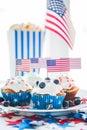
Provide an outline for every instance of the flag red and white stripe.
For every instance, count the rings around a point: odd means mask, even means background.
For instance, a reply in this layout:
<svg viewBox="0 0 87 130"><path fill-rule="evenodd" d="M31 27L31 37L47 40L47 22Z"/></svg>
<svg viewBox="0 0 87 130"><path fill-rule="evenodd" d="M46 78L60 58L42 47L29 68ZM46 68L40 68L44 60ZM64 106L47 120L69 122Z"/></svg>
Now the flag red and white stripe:
<svg viewBox="0 0 87 130"><path fill-rule="evenodd" d="M23 72L21 71L26 72L30 72L30 60L28 59L17 59L16 62L16 71L18 71Z"/></svg>
<svg viewBox="0 0 87 130"><path fill-rule="evenodd" d="M46 16L45 28L55 33L62 38L63 42L64 40L66 44L67 43L70 48L72 49L74 44L75 35L75 31L73 25L71 21L69 12L66 8L62 0L61 1L59 0L51 0L48 2L48 6Z"/></svg>
<svg viewBox="0 0 87 130"><path fill-rule="evenodd" d="M56 59L52 60L54 59L50 60L47 60L47 72L65 72L70 71L70 67L69 58L62 58L60 59Z"/></svg>
<svg viewBox="0 0 87 130"><path fill-rule="evenodd" d="M70 69L81 69L81 58L70 58Z"/></svg>

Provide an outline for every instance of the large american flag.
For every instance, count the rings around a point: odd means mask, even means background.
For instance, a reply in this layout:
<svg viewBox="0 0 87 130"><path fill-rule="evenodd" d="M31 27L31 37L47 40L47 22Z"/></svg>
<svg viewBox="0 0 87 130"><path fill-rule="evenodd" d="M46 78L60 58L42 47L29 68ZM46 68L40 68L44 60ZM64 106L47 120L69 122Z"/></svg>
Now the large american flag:
<svg viewBox="0 0 87 130"><path fill-rule="evenodd" d="M75 31L73 26L71 20L69 12L66 7L63 1L64 0L48 0L47 7L46 20L45 24L45 28L55 33L62 38L65 42L65 44L66 42L71 49L73 48L73 47L75 36Z"/></svg>
<svg viewBox="0 0 87 130"><path fill-rule="evenodd" d="M60 58L62 59L57 59L47 60L47 72L65 72L70 71L70 67L69 58Z"/></svg>
<svg viewBox="0 0 87 130"><path fill-rule="evenodd" d="M81 58L70 58L70 69L81 69Z"/></svg>
<svg viewBox="0 0 87 130"><path fill-rule="evenodd" d="M42 68L46 68L47 67L46 60L47 62L47 58L32 58L30 59L31 63L31 69L37 68L36 69Z"/></svg>
<svg viewBox="0 0 87 130"><path fill-rule="evenodd" d="M16 71L25 72L30 72L30 60L28 59L17 59L16 62Z"/></svg>

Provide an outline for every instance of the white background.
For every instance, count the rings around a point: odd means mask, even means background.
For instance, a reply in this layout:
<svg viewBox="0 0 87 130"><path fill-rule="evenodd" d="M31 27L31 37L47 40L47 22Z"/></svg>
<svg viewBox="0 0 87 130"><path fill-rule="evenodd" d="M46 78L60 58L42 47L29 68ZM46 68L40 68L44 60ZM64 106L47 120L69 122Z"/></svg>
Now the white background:
<svg viewBox="0 0 87 130"><path fill-rule="evenodd" d="M45 19L46 5L46 0L0 0L0 80L2 80L10 77L9 65L9 61L8 44L7 35L7 31L12 24L19 23L25 23L31 22L42 27L43 27ZM74 49L71 54L71 56L76 57L81 57L82 61L82 69L80 70L76 70L71 72L71 76L75 79L80 87L83 88L87 89L86 76L87 78L87 57L86 53L87 47L87 14L86 16L87 8L87 0L71 0L70 3L70 8L71 18L76 31L76 37L75 42Z"/></svg>

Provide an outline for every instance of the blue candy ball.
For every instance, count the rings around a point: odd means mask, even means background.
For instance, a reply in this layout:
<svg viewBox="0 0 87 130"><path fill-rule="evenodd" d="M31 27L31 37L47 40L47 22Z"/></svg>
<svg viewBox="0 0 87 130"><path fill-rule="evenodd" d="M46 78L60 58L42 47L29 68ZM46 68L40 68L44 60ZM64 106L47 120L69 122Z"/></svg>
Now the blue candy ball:
<svg viewBox="0 0 87 130"><path fill-rule="evenodd" d="M55 84L59 84L59 81L60 80L56 79L53 81Z"/></svg>
<svg viewBox="0 0 87 130"><path fill-rule="evenodd" d="M43 82L41 82L39 85L40 88L42 89L47 85Z"/></svg>

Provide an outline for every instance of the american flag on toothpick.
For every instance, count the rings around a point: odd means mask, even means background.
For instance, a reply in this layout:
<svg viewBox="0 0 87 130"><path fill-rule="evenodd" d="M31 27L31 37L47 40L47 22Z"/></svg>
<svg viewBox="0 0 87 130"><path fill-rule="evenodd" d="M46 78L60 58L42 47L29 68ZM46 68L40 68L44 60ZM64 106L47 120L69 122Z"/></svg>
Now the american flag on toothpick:
<svg viewBox="0 0 87 130"><path fill-rule="evenodd" d="M28 59L17 59L16 62L16 71L25 72L30 72L30 60Z"/></svg>
<svg viewBox="0 0 87 130"><path fill-rule="evenodd" d="M70 67L69 58L60 58L62 59L57 59L47 60L47 72L65 72L70 71Z"/></svg>
<svg viewBox="0 0 87 130"><path fill-rule="evenodd" d="M70 69L81 69L81 58L70 58Z"/></svg>
<svg viewBox="0 0 87 130"><path fill-rule="evenodd" d="M62 40L66 43L67 43L68 46L72 49L73 49L74 42L75 36L75 31L73 26L71 20L69 12L66 7L63 1L64 0L48 0L47 5L47 10L46 17L45 28L55 33L60 37L61 37Z"/></svg>
<svg viewBox="0 0 87 130"><path fill-rule="evenodd" d="M47 62L47 58L31 58L30 61L31 65L31 69L33 69L46 68L47 67L46 60Z"/></svg>

